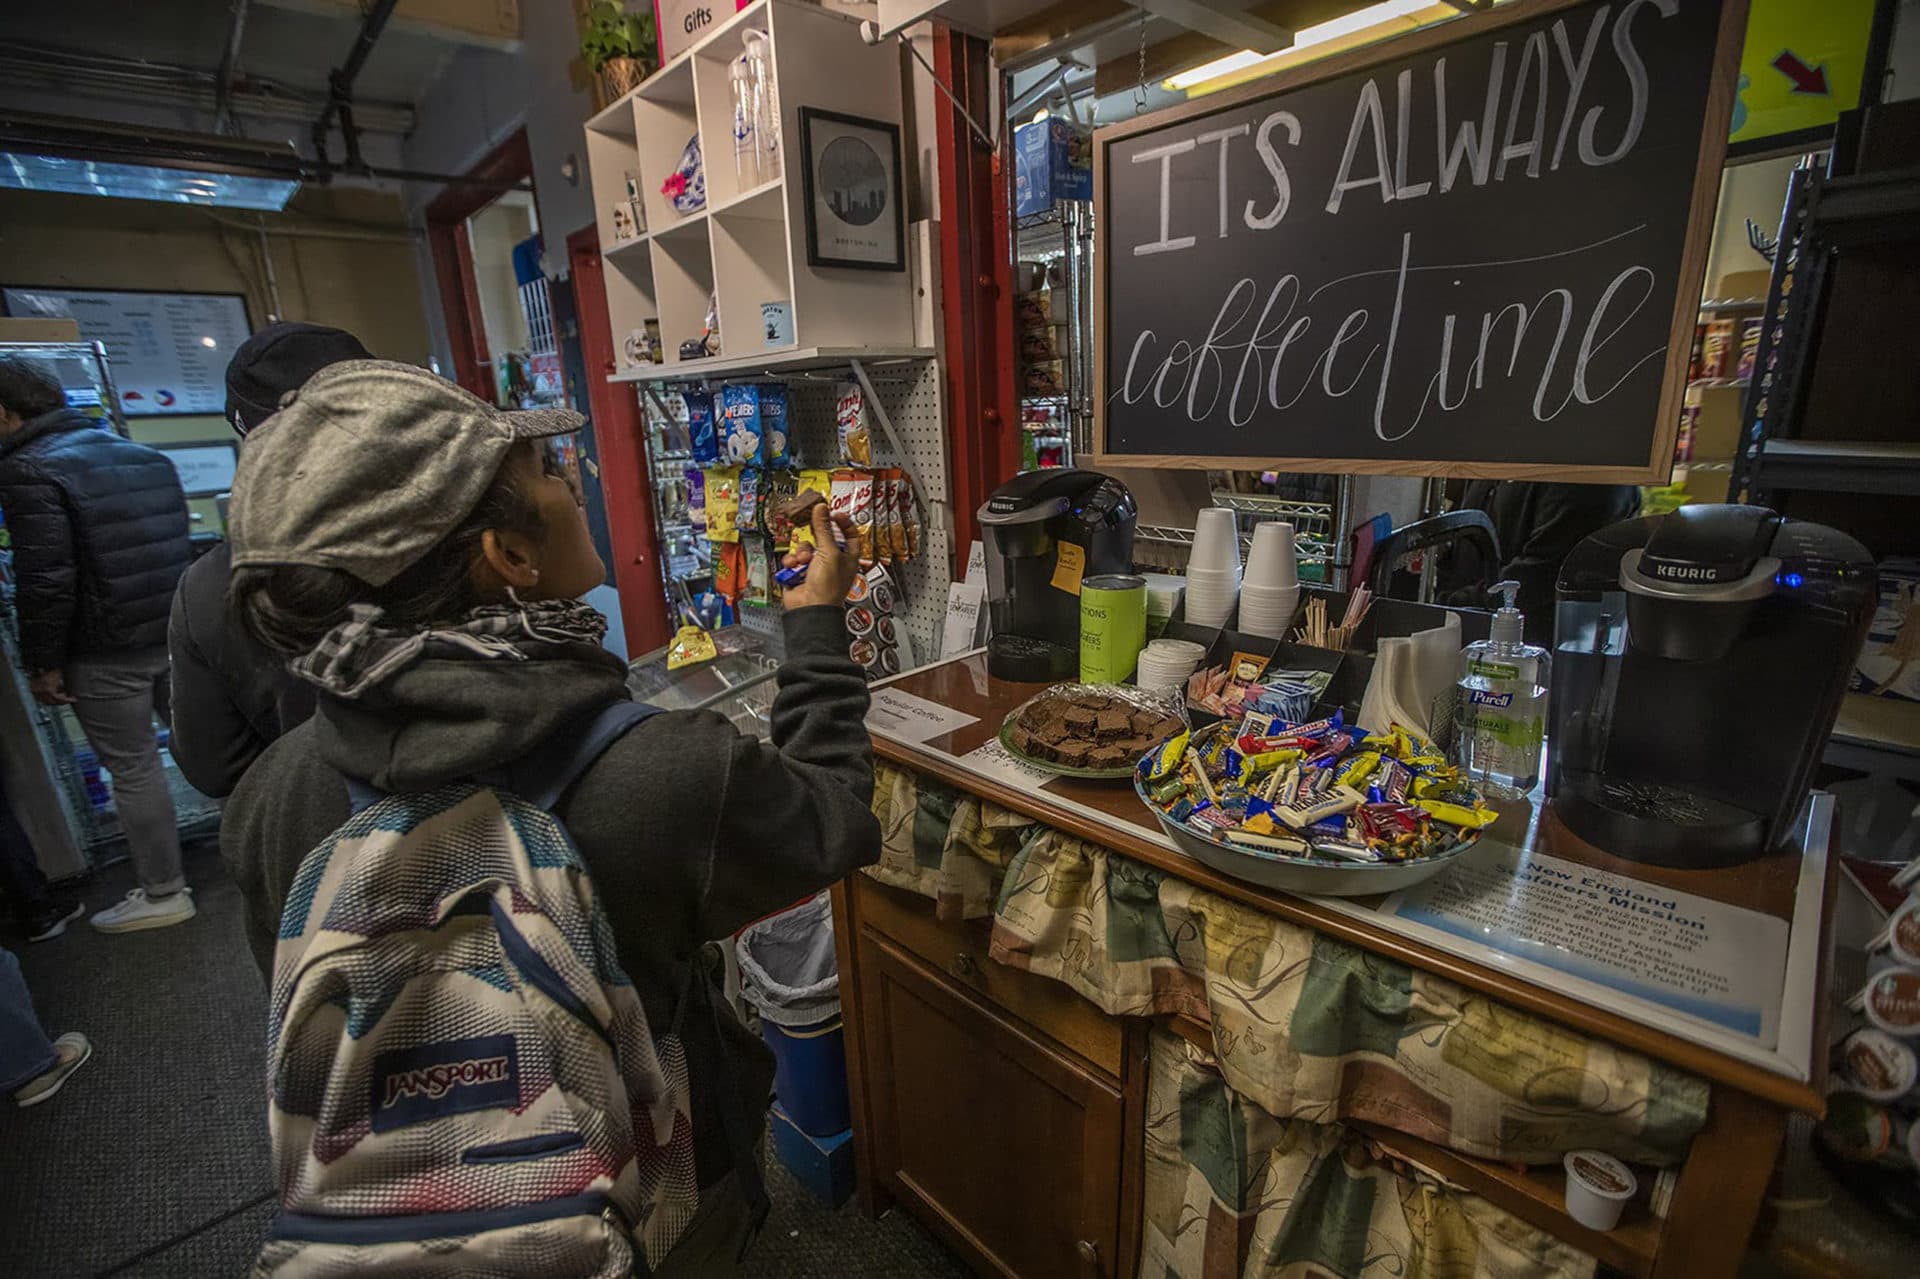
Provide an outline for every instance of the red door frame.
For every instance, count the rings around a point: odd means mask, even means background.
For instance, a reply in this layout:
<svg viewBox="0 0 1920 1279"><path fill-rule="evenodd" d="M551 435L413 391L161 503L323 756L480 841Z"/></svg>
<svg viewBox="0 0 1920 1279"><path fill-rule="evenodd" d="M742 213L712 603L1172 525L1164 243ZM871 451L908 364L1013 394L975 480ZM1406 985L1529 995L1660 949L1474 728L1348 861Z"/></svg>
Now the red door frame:
<svg viewBox="0 0 1920 1279"><path fill-rule="evenodd" d="M453 361L453 381L491 404L495 394L466 221L469 217L497 199L502 189L511 184L534 181L534 169L526 132L523 127L488 153L463 176L474 181L450 184L425 209L426 230Z"/></svg>
<svg viewBox="0 0 1920 1279"><path fill-rule="evenodd" d="M591 223L567 236L566 245L574 291L591 423L613 559L611 567L620 599L628 652L635 657L665 646L671 638L657 538L644 422L633 386L605 381L617 368L596 225Z"/></svg>
<svg viewBox="0 0 1920 1279"><path fill-rule="evenodd" d="M945 343L945 384L950 429L949 470L955 528L954 573L962 572L972 541L979 536L976 513L993 490L1020 470L1021 454L1016 411L1008 179L1011 167L1008 141L997 154L973 136L966 120L944 95L937 95L936 129L940 196L940 244L943 290L942 309ZM984 40L935 26L935 71L976 119L991 119L993 71Z"/></svg>

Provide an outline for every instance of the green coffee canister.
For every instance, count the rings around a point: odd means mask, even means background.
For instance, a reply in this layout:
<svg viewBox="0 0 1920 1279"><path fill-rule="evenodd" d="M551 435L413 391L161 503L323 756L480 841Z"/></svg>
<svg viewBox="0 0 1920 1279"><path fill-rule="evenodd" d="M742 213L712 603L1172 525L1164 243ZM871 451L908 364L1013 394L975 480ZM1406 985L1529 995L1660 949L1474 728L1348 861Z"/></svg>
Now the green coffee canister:
<svg viewBox="0 0 1920 1279"><path fill-rule="evenodd" d="M1128 575L1105 575L1084 578L1080 585L1080 682L1090 684L1118 684L1133 676L1145 640L1146 618L1146 583L1143 577Z"/></svg>

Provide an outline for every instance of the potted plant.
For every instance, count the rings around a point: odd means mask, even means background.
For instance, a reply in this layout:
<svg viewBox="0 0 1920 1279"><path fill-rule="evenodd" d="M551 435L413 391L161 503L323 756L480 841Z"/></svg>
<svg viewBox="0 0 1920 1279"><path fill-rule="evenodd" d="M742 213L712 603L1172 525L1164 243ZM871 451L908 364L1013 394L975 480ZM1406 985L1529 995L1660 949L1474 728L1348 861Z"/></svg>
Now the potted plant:
<svg viewBox="0 0 1920 1279"><path fill-rule="evenodd" d="M657 49L654 16L650 6L641 12L629 12L619 0L593 0L588 12L586 28L582 40L582 52L590 70L597 75L608 102L619 98L639 84L649 72Z"/></svg>

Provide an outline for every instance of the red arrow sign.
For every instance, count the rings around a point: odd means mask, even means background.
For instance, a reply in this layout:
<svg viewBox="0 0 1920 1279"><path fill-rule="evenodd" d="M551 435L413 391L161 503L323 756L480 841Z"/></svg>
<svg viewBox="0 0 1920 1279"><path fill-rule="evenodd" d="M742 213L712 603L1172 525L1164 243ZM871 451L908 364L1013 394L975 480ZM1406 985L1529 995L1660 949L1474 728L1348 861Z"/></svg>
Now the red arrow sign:
<svg viewBox="0 0 1920 1279"><path fill-rule="evenodd" d="M1770 64L1794 83L1793 93L1826 96L1830 93L1826 75L1826 64L1811 68L1791 51L1782 51Z"/></svg>

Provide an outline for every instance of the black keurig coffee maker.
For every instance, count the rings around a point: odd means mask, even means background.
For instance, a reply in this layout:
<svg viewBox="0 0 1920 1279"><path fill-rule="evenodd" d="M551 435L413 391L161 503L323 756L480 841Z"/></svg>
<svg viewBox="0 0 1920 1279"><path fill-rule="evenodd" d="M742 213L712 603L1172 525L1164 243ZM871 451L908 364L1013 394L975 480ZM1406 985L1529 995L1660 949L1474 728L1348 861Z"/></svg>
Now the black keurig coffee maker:
<svg viewBox="0 0 1920 1279"><path fill-rule="evenodd" d="M991 635L988 645L988 671L999 679L1048 683L1071 677L1078 671L1079 585L1081 578L1130 571L1136 509L1131 493L1116 478L1072 468L1024 472L997 489L979 511L986 564Z"/></svg>
<svg viewBox="0 0 1920 1279"><path fill-rule="evenodd" d="M1608 852L1633 861L1685 868L1736 865L1779 846L1791 835L1870 618L1875 574L1866 549L1842 533L1754 506L1706 505L1611 525L1576 546L1560 570L1555 631L1548 789L1554 810L1571 831Z"/></svg>

